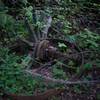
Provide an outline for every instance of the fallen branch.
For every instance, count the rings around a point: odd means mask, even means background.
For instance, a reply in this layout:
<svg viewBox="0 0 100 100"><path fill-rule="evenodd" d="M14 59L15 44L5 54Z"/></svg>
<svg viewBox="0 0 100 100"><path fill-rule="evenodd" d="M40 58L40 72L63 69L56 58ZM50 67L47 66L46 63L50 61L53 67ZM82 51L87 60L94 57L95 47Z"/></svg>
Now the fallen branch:
<svg viewBox="0 0 100 100"><path fill-rule="evenodd" d="M34 77L41 77L43 79L45 80L43 81L50 82L48 81L61 84L71 85L82 84L100 84L100 80L96 80L88 81L72 81L59 79L56 79L44 76L40 74L33 72L29 70L25 70L24 72L33 76Z"/></svg>
<svg viewBox="0 0 100 100"><path fill-rule="evenodd" d="M33 47L34 44L31 42L25 39L21 38L19 38L21 41L32 47Z"/></svg>

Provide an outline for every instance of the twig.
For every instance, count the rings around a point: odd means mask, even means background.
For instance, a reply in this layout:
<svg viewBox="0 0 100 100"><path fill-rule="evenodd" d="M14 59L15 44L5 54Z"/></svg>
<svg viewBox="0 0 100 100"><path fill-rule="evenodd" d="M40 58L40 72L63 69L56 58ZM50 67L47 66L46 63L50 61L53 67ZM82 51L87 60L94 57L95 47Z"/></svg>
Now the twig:
<svg viewBox="0 0 100 100"><path fill-rule="evenodd" d="M52 64L56 62L54 61L50 61L50 62L43 64L39 69L38 67L37 72L44 68L51 67L51 65L54 65Z"/></svg>
<svg viewBox="0 0 100 100"><path fill-rule="evenodd" d="M52 30L61 35L63 34L61 34L62 32L57 30L56 28L52 27L51 28Z"/></svg>
<svg viewBox="0 0 100 100"><path fill-rule="evenodd" d="M27 44L32 47L33 47L34 44L31 42L25 39L21 38L19 38L21 41Z"/></svg>
<svg viewBox="0 0 100 100"><path fill-rule="evenodd" d="M7 62L1 57L0 56L0 61L3 61L5 63Z"/></svg>
<svg viewBox="0 0 100 100"><path fill-rule="evenodd" d="M65 66L67 68L74 69L75 71L76 68L72 66L69 66L58 60L56 61L61 65Z"/></svg>
<svg viewBox="0 0 100 100"><path fill-rule="evenodd" d="M35 33L31 24L30 25L26 17L24 18L25 24L30 34L31 33L32 34L35 41L35 42L38 41L37 37Z"/></svg>

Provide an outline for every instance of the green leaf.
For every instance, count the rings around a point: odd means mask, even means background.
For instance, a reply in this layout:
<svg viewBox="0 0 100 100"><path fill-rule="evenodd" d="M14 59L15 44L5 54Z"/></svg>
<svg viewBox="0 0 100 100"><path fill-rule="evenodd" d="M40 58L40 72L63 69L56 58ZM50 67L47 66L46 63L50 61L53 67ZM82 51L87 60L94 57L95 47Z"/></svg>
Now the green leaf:
<svg viewBox="0 0 100 100"><path fill-rule="evenodd" d="M88 63L84 65L84 67L86 70L90 70L92 68L92 64L90 63Z"/></svg>
<svg viewBox="0 0 100 100"><path fill-rule="evenodd" d="M68 47L63 43L60 43L59 41L58 45L61 49L63 47L66 48Z"/></svg>

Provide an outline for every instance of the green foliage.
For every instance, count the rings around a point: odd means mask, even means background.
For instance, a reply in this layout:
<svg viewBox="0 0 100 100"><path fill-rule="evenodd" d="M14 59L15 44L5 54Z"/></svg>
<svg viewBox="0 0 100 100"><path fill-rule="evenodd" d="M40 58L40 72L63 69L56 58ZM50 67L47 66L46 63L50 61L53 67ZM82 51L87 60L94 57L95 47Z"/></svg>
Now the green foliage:
<svg viewBox="0 0 100 100"><path fill-rule="evenodd" d="M18 21L15 23L15 27L14 30L17 36L23 37L27 37L29 35L26 28L25 27L25 26L23 21Z"/></svg>
<svg viewBox="0 0 100 100"><path fill-rule="evenodd" d="M8 15L4 12L0 12L0 27L1 27L7 31L10 32L8 31L12 32L14 29L14 25L15 21L12 16Z"/></svg>
<svg viewBox="0 0 100 100"><path fill-rule="evenodd" d="M67 78L66 75L61 66L61 64L59 64L59 62L53 66L53 74L54 78L61 79L66 79Z"/></svg>
<svg viewBox="0 0 100 100"><path fill-rule="evenodd" d="M21 63L25 57L23 56L18 56L13 53L12 55L7 48L0 48L0 89L2 89L9 93L12 93L26 95L33 95L35 90L37 90L37 89L41 92L43 92L49 88L51 87L54 88L58 85L54 84L55 85L51 84L53 85L50 84L48 85L43 82L41 76L40 78L38 77L34 77L34 78L30 75L26 74L24 71L24 66L22 66L22 63ZM27 59L29 58L25 59L25 60L29 60Z"/></svg>
<svg viewBox="0 0 100 100"><path fill-rule="evenodd" d="M76 37L78 36L74 35L70 35L66 36L66 39L71 43L76 43Z"/></svg>
<svg viewBox="0 0 100 100"><path fill-rule="evenodd" d="M92 64L90 63L86 63L84 66L84 67L86 70L90 70L92 68Z"/></svg>
<svg viewBox="0 0 100 100"><path fill-rule="evenodd" d="M25 5L28 3L28 0L21 0L20 2Z"/></svg>
<svg viewBox="0 0 100 100"><path fill-rule="evenodd" d="M75 92L78 93L80 93L81 92L80 87L80 85L77 85L73 87Z"/></svg>
<svg viewBox="0 0 100 100"><path fill-rule="evenodd" d="M19 57L14 54L10 54L8 49L4 48L0 48L0 59L1 57L0 62L0 88L5 90L11 93L15 93L19 94L17 93L24 94L33 94L34 90L38 84L38 81L34 79L30 76L23 73L23 69L20 63L18 62L21 62L21 58L23 57Z"/></svg>
<svg viewBox="0 0 100 100"><path fill-rule="evenodd" d="M58 46L59 48L62 52L66 52L67 51L67 47L64 43L60 43L59 41Z"/></svg>
<svg viewBox="0 0 100 100"><path fill-rule="evenodd" d="M97 99L98 100L100 100L100 94L99 93L96 95Z"/></svg>
<svg viewBox="0 0 100 100"><path fill-rule="evenodd" d="M32 21L32 13L33 7L31 6L27 7L24 8L25 16L29 17L27 18Z"/></svg>
<svg viewBox="0 0 100 100"><path fill-rule="evenodd" d="M60 22L59 24L63 24L62 25L61 30L65 35L65 36L69 34L70 33L72 28L71 24L65 17L65 15L61 14L63 15L57 15L57 18L54 18L53 23L53 24L57 24L55 23ZM59 25L59 26L60 26L61 25ZM58 28L58 30L59 30L59 29Z"/></svg>
<svg viewBox="0 0 100 100"><path fill-rule="evenodd" d="M85 48L98 49L99 48L99 44L100 38L99 34L94 33L90 31L87 29L86 28L83 32L79 32L81 33L77 35L77 41L78 39L77 43L78 42L80 47Z"/></svg>
<svg viewBox="0 0 100 100"><path fill-rule="evenodd" d="M74 15L80 14L81 9L83 9L88 8L89 10L93 9L88 7L90 6L88 5L92 5L93 8L99 11L100 5L94 0L56 0L60 6L56 8L55 6L50 8L46 6L45 12L46 13L52 14L53 21L51 25L56 26L59 21L61 27L58 27L57 31L61 32L62 33L60 34L65 33L63 34L68 41L72 43L78 43L76 44L80 46L81 49L99 50L98 51L100 50L100 35L92 32L87 29L86 29L83 31L78 30L80 32L71 36L70 33L73 32L75 26L76 31L77 31L77 23L71 22L67 19L67 17L71 17L73 21ZM8 49L6 48L0 48L0 89L4 89L9 92L11 93L22 94L33 94L34 90L37 89L44 91L47 89L46 85L42 81L42 79L37 80L37 79L34 78L34 79L30 76L23 73L24 68L21 64L22 60L24 64L26 64L30 61L30 57L29 56L25 59L23 60L24 57L20 57L14 54L15 53L10 53ZM41 16L40 14L39 16L38 11L36 12L38 15L36 16L37 22L35 23L33 23L32 13L33 7L32 7L34 4L33 5L29 3L29 0L18 0L17 4L13 5L13 4L14 3L9 0L3 0L6 1L10 1L9 5L4 2L2 4L1 0L0 1L0 28L8 33L15 33L23 37L29 35L27 31L26 30L24 23L22 20L17 21L11 16L16 14L16 17L19 17L19 15L23 15L27 16L30 23L35 24L33 27L37 25L40 30L43 29L45 26L46 20L44 12L41 12ZM59 62L53 66L53 77L57 79L68 79L68 77L66 75L66 74L62 68L62 62ZM87 62L83 65L84 69L88 70L92 69L93 65L94 64L100 67L100 58L96 55L99 55L99 52L95 52L97 53L93 55L92 60L91 57L87 57L90 58L90 61L88 61L88 59L85 59L86 61ZM76 68L74 62L70 60L68 63L67 61L68 67L73 68L71 69L77 69L76 73L78 73L80 72L79 67ZM63 43L58 43L58 46L61 51L65 52L69 50L67 46ZM81 92L80 87L81 86L77 86L75 87L74 88L75 92L79 93ZM84 78L87 80L91 80L91 75ZM49 87L50 88L54 88L55 86L54 84L50 84ZM59 87L61 87L60 83L56 85ZM90 13L89 18L92 18ZM9 11L11 15L8 16ZM73 23L76 25L72 26ZM17 14L16 12L17 10L18 12ZM99 94L98 97L99 98L100 98ZM53 99L56 100L56 98ZM12 5L14 6L9 6Z"/></svg>

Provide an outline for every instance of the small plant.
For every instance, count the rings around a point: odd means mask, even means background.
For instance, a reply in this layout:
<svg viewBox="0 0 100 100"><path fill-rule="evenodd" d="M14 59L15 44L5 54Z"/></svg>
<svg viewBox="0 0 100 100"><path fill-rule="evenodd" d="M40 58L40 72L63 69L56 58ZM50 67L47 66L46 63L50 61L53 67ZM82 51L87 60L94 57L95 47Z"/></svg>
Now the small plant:
<svg viewBox="0 0 100 100"><path fill-rule="evenodd" d="M71 23L67 20L66 20L64 15L58 15L56 19L55 17L53 21L54 26L55 24L58 31L59 30L64 33L64 35L68 36L67 35L71 32L72 27Z"/></svg>
<svg viewBox="0 0 100 100"><path fill-rule="evenodd" d="M99 48L99 46L100 36L97 34L92 32L87 29L86 29L82 32L80 32L80 33L77 37L78 42L77 40L78 44L79 42L80 47L85 48L95 49Z"/></svg>
<svg viewBox="0 0 100 100"><path fill-rule="evenodd" d="M62 79L66 79L67 78L65 73L62 68L60 63L58 62L57 64L53 66L53 74L54 78Z"/></svg>
<svg viewBox="0 0 100 100"><path fill-rule="evenodd" d="M5 11L1 11L3 12L0 12L0 27L4 29L9 32L13 32L15 20L14 21L13 17L5 13Z"/></svg>
<svg viewBox="0 0 100 100"><path fill-rule="evenodd" d="M67 50L67 45L63 44L65 43L60 43L59 41L58 45L59 49L63 52L66 52Z"/></svg>
<svg viewBox="0 0 100 100"><path fill-rule="evenodd" d="M26 75L23 71L23 65L22 67L20 63L21 61L21 60L23 57L16 56L15 54L10 54L8 49L6 48L0 48L0 88L5 90L6 92L8 91L9 93L24 94L33 94L34 91L39 82L31 77L32 76Z"/></svg>
<svg viewBox="0 0 100 100"><path fill-rule="evenodd" d="M87 70L89 70L93 67L91 63L86 63L85 65L84 63L84 68Z"/></svg>

